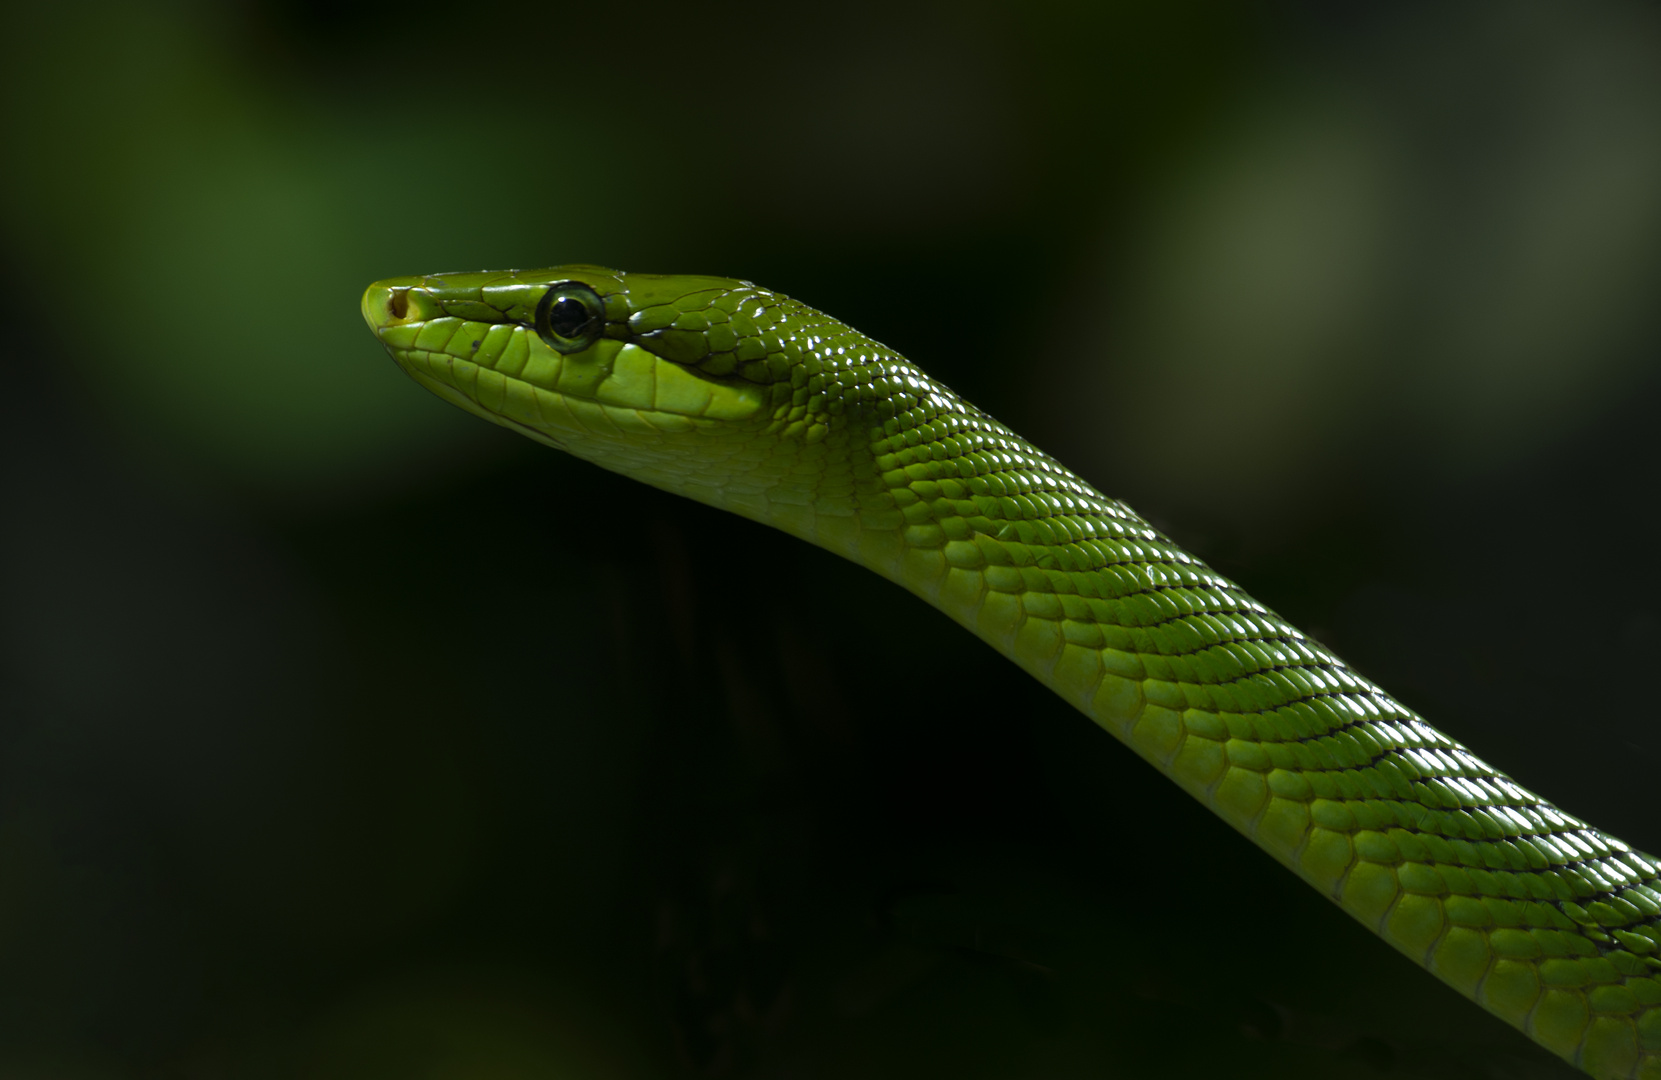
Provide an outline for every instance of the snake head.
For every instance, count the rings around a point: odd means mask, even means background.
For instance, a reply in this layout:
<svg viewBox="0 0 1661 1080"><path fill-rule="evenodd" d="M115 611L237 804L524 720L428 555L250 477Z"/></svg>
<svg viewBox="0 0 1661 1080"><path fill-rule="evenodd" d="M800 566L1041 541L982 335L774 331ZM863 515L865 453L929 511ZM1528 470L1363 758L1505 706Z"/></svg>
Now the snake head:
<svg viewBox="0 0 1661 1080"><path fill-rule="evenodd" d="M403 370L438 396L483 418L644 482L771 523L842 551L855 542L832 533L870 499L893 513L877 479L876 443L887 437L909 439L924 413L935 414L957 397L895 353L821 312L745 281L712 277L627 274L595 266L569 265L550 269L392 278L370 285L361 302L364 318Z"/></svg>
<svg viewBox="0 0 1661 1080"><path fill-rule="evenodd" d="M748 282L716 277L627 274L596 266L572 265L531 271L442 274L386 279L368 287L361 302L364 318L402 369L433 392L470 412L609 467L618 447L660 446L684 435L747 433L787 440L819 441L849 408L873 396L873 384L915 369L895 354L826 315Z"/></svg>
<svg viewBox="0 0 1661 1080"><path fill-rule="evenodd" d="M745 283L715 278L680 278L677 288L665 290L662 282L587 265L523 272L442 274L389 279L370 286L361 303L365 319L396 361L415 381L470 412L580 454L588 443L635 442L693 431L703 422L731 424L761 414L770 397L764 384L738 376L737 363L722 364L720 347L735 335L730 321L737 315L742 330L755 334L749 316L775 299Z"/></svg>

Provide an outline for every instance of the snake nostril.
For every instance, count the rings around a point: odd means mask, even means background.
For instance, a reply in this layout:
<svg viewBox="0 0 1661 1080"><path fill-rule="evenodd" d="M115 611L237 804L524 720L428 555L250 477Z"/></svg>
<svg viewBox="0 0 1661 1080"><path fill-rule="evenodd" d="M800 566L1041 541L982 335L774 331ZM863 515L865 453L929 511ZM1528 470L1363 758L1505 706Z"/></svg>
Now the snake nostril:
<svg viewBox="0 0 1661 1080"><path fill-rule="evenodd" d="M390 295L388 307L390 312L395 318L403 319L408 316L409 309L408 290L393 290Z"/></svg>

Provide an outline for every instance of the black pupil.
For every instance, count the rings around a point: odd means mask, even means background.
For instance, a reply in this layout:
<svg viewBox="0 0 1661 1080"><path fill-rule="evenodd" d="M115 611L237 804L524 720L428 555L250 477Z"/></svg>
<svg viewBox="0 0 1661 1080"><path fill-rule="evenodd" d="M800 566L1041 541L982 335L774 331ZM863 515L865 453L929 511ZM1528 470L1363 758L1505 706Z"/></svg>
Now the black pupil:
<svg viewBox="0 0 1661 1080"><path fill-rule="evenodd" d="M572 338L580 336L588 327L591 321L591 316L586 306L579 300L567 297L558 299L551 307L548 314L548 325L551 332L561 337Z"/></svg>

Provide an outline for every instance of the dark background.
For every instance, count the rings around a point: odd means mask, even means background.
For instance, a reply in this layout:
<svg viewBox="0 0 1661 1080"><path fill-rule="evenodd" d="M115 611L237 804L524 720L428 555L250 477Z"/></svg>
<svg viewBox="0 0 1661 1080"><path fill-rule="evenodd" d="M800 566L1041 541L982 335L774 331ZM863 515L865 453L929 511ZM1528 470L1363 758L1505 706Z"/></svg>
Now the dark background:
<svg viewBox="0 0 1661 1080"><path fill-rule="evenodd" d="M316 3L6 5L0 84L0 481L0 1078L72 1078L1154 1077L1564 1077L1567 1069L1396 955L971 636L876 577L790 539L562 457L449 408L403 377L360 323L358 294L380 276L573 262L746 277L810 301L898 348L1163 527L1515 778L1634 845L1660 849L1655 426L1661 385L1661 13L1651 4L844 3L817 11L788 5Z"/></svg>

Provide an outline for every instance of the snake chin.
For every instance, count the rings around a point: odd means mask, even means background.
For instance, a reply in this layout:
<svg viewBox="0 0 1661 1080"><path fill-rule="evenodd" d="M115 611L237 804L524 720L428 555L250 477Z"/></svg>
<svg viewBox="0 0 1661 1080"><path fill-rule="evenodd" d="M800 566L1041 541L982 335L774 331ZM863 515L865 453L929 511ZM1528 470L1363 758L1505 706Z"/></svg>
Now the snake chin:
<svg viewBox="0 0 1661 1080"><path fill-rule="evenodd" d="M541 429L520 422L504 416L496 415L493 420L500 425L510 429L551 447L579 456L576 452L563 441Z"/></svg>

